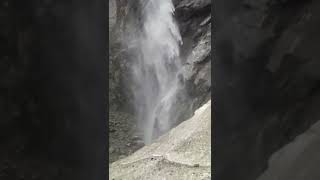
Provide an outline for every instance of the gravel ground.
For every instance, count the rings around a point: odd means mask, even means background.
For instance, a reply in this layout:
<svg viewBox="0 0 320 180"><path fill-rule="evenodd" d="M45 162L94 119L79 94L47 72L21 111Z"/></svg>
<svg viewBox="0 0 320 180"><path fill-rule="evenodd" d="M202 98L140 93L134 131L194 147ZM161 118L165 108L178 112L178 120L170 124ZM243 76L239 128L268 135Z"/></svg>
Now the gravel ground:
<svg viewBox="0 0 320 180"><path fill-rule="evenodd" d="M211 101L210 101L196 111L193 117L183 122L160 137L151 144L145 146L133 154L127 157L113 163L109 167L109 178L115 180L174 180L207 180L211 179Z"/></svg>

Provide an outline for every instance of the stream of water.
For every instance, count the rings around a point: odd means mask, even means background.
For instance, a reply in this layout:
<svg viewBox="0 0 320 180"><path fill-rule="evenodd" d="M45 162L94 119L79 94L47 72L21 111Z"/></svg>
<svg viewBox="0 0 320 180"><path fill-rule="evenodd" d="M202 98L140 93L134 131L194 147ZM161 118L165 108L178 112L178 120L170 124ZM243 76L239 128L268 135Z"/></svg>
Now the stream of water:
<svg viewBox="0 0 320 180"><path fill-rule="evenodd" d="M171 0L148 0L143 8L143 25L141 30L142 35L136 38L139 43L140 56L136 58L134 64L132 65L133 79L135 85L134 96L134 101L139 122L138 125L142 130L144 134L144 140L146 144L150 143L156 138L170 129L176 120L175 107L178 102L177 94L180 88L181 88L179 75L182 67L179 57L179 48L182 43L181 36L177 25L174 19L174 7Z"/></svg>

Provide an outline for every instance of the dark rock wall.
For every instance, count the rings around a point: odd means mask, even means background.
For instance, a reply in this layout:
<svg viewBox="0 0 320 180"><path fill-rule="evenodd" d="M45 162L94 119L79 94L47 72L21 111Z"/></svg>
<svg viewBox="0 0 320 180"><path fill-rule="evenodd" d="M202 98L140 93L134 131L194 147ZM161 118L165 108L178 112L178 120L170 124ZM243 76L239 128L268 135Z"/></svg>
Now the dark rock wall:
<svg viewBox="0 0 320 180"><path fill-rule="evenodd" d="M139 2L134 2L123 0L118 1L112 0L114 1L109 1L109 6L112 6L110 10L114 13L109 14L109 21L111 16L113 19L113 25L111 22L109 29L109 67L109 105L112 110L119 110L132 112L132 102L133 96L130 91L129 84L131 83L129 74L130 70L130 55L128 52L128 41L126 35L130 34L134 35L133 28L139 28L136 24L137 18L138 20L136 13L140 11L134 7L139 7Z"/></svg>
<svg viewBox="0 0 320 180"><path fill-rule="evenodd" d="M215 36L213 42L216 52L213 63L213 75L214 129L214 170L216 179L233 179L254 180L266 168L268 159L271 154L305 130L312 124L320 118L320 113L318 112L320 91L319 86L319 71L320 67L319 54L320 3L314 0L302 1L289 0L285 1L269 0L262 0L224 1L216 0L213 5L216 22Z"/></svg>

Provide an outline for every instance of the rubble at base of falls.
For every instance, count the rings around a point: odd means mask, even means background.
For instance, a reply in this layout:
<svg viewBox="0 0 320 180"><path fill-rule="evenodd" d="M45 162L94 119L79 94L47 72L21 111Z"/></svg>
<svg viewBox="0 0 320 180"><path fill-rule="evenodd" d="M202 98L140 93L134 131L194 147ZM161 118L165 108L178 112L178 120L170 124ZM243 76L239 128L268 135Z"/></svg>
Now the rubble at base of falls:
<svg viewBox="0 0 320 180"><path fill-rule="evenodd" d="M153 143L145 146L133 154L123 159L121 159L113 163L109 166L110 178L115 180L122 179L140 180L159 179L177 180L182 179L189 179L193 180L206 179L211 179L211 100L196 111L194 116L188 120L185 121L162 136Z"/></svg>

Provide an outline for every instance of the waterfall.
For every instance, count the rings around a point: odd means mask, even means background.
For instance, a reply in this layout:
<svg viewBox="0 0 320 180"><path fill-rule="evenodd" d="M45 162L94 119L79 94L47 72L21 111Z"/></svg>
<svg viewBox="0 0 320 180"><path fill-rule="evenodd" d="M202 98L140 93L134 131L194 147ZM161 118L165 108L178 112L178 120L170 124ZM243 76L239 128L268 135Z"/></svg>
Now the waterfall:
<svg viewBox="0 0 320 180"><path fill-rule="evenodd" d="M134 86L133 90L135 107L138 121L138 126L142 129L144 136L144 140L146 144L151 143L153 139L170 130L177 119L176 111L178 102L177 93L179 92L181 79L180 73L182 66L179 57L179 48L182 43L181 35L173 17L174 9L173 3L169 0L147 0L142 9L142 20L141 35L135 35L137 36L135 40L138 44L136 48L139 52L139 56L135 58L132 67L132 76Z"/></svg>

